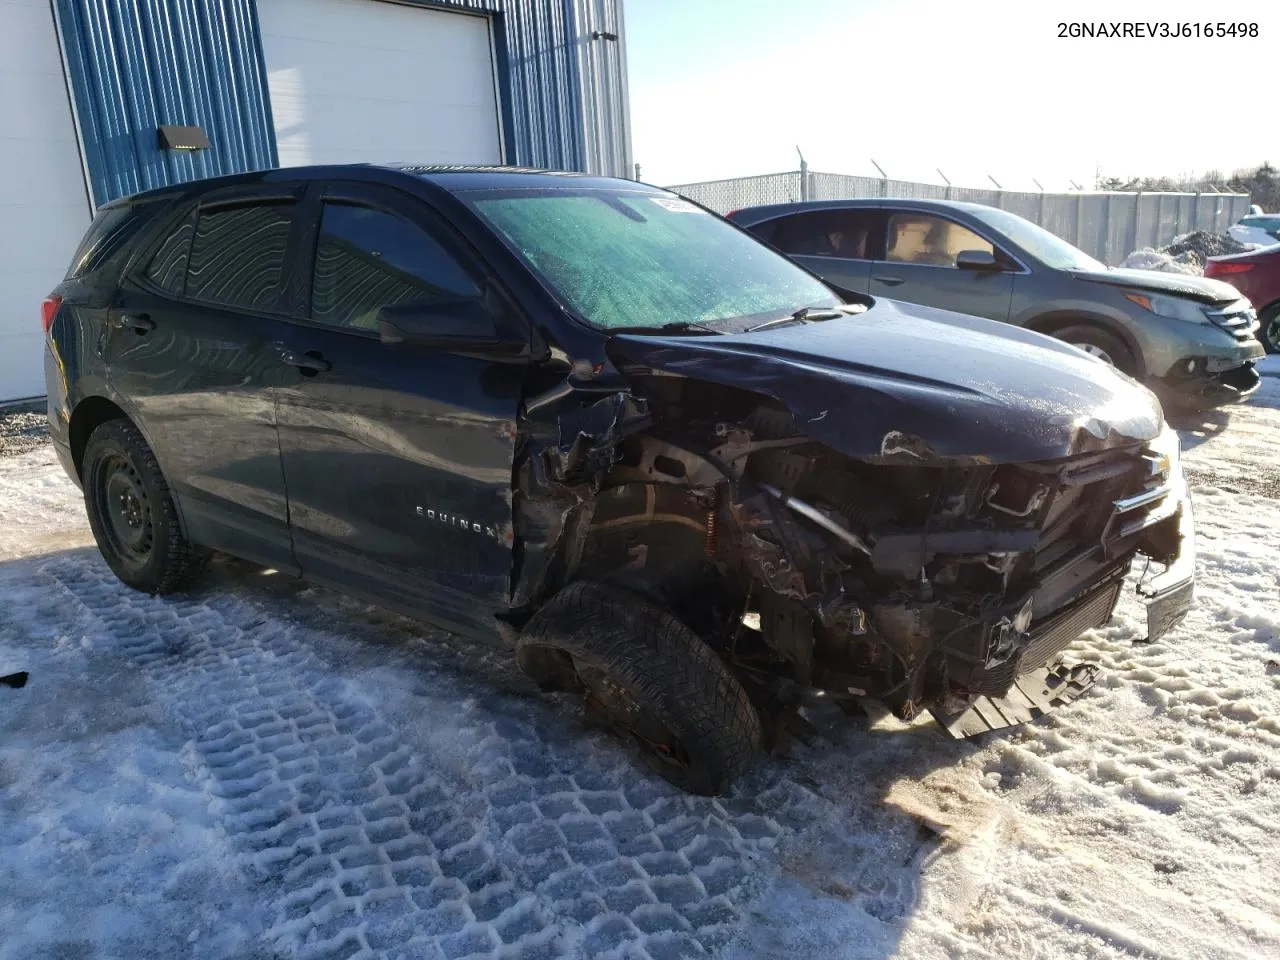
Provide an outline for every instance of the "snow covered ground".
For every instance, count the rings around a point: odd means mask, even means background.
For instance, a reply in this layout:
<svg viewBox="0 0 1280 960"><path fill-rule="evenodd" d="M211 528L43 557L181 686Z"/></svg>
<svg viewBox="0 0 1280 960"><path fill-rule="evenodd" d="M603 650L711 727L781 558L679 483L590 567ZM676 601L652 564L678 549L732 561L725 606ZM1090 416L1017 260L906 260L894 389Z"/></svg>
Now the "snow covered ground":
<svg viewBox="0 0 1280 960"><path fill-rule="evenodd" d="M239 563L220 563L192 595L152 600L121 588L93 548L78 495L44 446L0 459L0 672L31 671L25 689L0 688L0 958L533 958L558 956L792 958L1280 958L1280 368L1271 357L1264 389L1248 406L1187 424L1183 434L1199 515L1200 591L1190 620L1162 642L1140 647L1141 606L1127 598L1112 624L1075 644L1073 655L1102 663L1105 677L1083 700L1034 726L978 742L948 742L929 723L853 722L818 716L822 739L757 765L729 798L686 798L649 776L605 735L582 732L568 703L536 695L503 656L479 651L418 624Z"/></svg>

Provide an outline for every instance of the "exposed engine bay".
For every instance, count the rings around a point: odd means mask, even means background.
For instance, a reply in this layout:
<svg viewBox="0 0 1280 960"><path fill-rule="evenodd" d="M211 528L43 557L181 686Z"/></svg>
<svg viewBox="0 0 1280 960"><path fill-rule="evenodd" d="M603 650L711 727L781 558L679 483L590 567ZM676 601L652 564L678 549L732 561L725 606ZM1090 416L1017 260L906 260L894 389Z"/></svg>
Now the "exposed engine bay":
<svg viewBox="0 0 1280 960"><path fill-rule="evenodd" d="M905 431L886 431L876 453L851 457L819 441L787 407L761 394L684 377L631 376L627 392L611 393L554 420L540 439L533 427L517 465L514 618L575 578L610 579L654 597L690 626L728 662L763 711L782 709L806 691L819 690L836 701L879 700L908 721L927 708L957 737L1020 722L1081 693L1093 680L1093 668L1060 666L1060 653L1083 632L1109 620L1132 562L1138 554L1172 568L1190 523L1172 432L1057 459L1020 463L961 462L937 456L924 440ZM1165 630L1184 613L1190 585L1158 627Z"/></svg>

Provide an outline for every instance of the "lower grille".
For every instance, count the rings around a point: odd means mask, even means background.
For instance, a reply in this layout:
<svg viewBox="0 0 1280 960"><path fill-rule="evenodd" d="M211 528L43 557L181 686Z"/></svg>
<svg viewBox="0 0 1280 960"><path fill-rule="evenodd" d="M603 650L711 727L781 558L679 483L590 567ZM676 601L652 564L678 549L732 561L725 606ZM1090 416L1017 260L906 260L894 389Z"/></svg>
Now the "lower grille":
<svg viewBox="0 0 1280 960"><path fill-rule="evenodd" d="M1004 696L1019 675L1044 667L1085 631L1102 625L1108 620L1118 597L1123 581L1117 580L1070 606L1050 616L1038 625L1033 625L1030 642L1020 654L989 670L975 670L963 685L968 692L988 696Z"/></svg>
<svg viewBox="0 0 1280 960"><path fill-rule="evenodd" d="M1070 607L1051 616L1040 626L1033 625L1031 641L1024 650L1019 666L1019 672L1042 667L1085 631L1102 625L1109 619L1122 585L1119 581L1077 602Z"/></svg>

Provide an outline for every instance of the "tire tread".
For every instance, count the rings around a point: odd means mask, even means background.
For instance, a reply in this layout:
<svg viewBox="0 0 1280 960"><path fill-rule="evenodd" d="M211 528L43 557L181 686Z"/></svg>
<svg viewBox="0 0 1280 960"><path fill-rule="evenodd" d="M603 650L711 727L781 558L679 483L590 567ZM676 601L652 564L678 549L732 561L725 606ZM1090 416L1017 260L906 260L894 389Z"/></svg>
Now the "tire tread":
<svg viewBox="0 0 1280 960"><path fill-rule="evenodd" d="M745 689L714 650L669 612L620 587L592 581L578 581L563 589L533 616L520 636L519 647L542 646L564 651L574 658L605 669L636 691L681 740L694 764L704 768L700 784L678 784L702 792L720 793L748 767L762 743L760 718Z"/></svg>

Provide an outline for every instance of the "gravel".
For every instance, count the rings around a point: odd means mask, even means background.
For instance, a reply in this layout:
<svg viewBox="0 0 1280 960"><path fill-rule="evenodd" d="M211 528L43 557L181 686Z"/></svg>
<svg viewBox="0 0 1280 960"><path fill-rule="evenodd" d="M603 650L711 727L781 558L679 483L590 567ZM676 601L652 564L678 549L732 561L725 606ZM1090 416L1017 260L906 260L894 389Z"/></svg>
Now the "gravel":
<svg viewBox="0 0 1280 960"><path fill-rule="evenodd" d="M48 441L48 432L46 415L33 409L28 405L0 413L0 457L16 456L36 449Z"/></svg>

